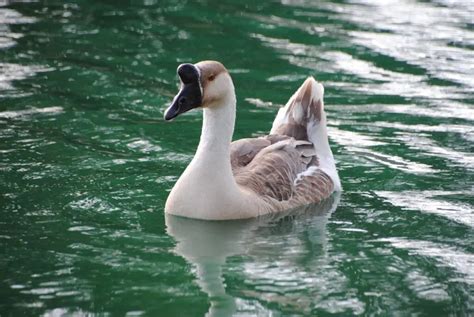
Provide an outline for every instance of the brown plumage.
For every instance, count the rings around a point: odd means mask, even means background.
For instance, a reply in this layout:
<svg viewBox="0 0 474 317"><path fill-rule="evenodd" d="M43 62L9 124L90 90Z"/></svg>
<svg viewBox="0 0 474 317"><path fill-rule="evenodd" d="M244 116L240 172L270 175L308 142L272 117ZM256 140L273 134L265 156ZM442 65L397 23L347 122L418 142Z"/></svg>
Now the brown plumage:
<svg viewBox="0 0 474 317"><path fill-rule="evenodd" d="M313 121L320 122L322 114L322 103L320 99L314 100L312 96L313 80L307 80L289 101L287 105L283 110L285 119L273 129L274 134L258 138L242 139L231 143L231 163L235 179L238 185L260 195L273 204L283 204L285 209L318 202L327 197L333 192L334 186L333 182L327 174L318 168L319 162L314 144L310 142L308 135L308 122Z"/></svg>

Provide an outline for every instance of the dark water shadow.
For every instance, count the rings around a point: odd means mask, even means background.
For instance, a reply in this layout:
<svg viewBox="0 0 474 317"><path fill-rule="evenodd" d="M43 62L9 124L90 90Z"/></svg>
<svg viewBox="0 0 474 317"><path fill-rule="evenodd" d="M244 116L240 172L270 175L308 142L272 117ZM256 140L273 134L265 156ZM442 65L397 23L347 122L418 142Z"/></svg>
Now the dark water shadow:
<svg viewBox="0 0 474 317"><path fill-rule="evenodd" d="M266 255L270 252L281 253L281 243L286 243L281 239L304 228L311 227L311 242L324 248L326 244L326 224L332 212L336 209L341 196L337 194L319 204L306 206L285 212L247 220L221 221L206 221L184 218L166 214L165 219L167 233L177 241L174 252L184 258L196 268L197 282L201 289L210 297L210 307L206 316L230 316L238 310L236 299L226 292L226 286L223 276L223 267L226 263L227 257L243 255L255 258L260 256L262 247Z"/></svg>

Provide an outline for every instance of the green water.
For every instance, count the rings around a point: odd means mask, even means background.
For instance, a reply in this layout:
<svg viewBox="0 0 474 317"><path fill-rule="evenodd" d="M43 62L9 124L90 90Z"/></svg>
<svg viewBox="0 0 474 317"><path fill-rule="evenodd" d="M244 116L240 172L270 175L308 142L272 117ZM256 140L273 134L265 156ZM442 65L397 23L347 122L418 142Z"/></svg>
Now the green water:
<svg viewBox="0 0 474 317"><path fill-rule="evenodd" d="M85 1L12 3L0 0L0 316L59 316L63 315L146 316L291 316L366 315L469 316L474 312L474 6L468 1L435 0L427 1L261 1ZM192 157L199 138L202 117L198 111L181 116L172 123L165 123L161 115L177 91L176 66L183 62L195 62L205 59L220 60L228 67L235 82L239 105L234 139L267 133L277 110L309 74L324 83L331 143L345 192L319 206L282 217L223 223L206 222L164 217L163 208L167 194Z"/></svg>

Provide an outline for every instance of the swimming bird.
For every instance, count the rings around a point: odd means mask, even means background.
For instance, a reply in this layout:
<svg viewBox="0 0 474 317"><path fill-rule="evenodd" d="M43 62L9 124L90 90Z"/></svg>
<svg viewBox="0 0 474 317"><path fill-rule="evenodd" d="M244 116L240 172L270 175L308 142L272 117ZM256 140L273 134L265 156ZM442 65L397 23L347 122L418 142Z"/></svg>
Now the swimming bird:
<svg viewBox="0 0 474 317"><path fill-rule="evenodd" d="M278 112L269 135L255 138L246 138L232 142L236 113L236 96L232 79L224 65L216 61L204 61L194 64L179 64L177 71L181 84L179 91L165 112L164 120L170 120L194 108L202 108L203 112L202 130L199 144L194 157L172 189L166 202L165 212L174 215L207 220L225 220L251 218L319 202L327 198L335 191L341 191L341 186L332 152L328 142L326 119L323 102L324 87L312 77L307 78L302 85Z"/></svg>

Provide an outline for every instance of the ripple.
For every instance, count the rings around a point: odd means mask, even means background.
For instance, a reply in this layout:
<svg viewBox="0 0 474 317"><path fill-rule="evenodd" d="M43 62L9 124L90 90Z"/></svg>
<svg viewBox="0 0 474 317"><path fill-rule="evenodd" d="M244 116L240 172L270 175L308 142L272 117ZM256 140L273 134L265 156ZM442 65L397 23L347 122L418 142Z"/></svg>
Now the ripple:
<svg viewBox="0 0 474 317"><path fill-rule="evenodd" d="M334 127L329 127L329 133L330 137L334 139L338 143L342 145L348 146L352 144L356 147L364 148L377 146L384 145L388 144L385 142L379 141L370 136L351 131L342 130Z"/></svg>
<svg viewBox="0 0 474 317"><path fill-rule="evenodd" d="M404 191L400 192L386 191L375 191L376 195L380 197L393 205L410 210L417 210L424 213L434 214L474 228L474 208L470 205L458 202L450 202L439 197L444 196L449 196L462 194L472 196L472 192L424 191Z"/></svg>
<svg viewBox="0 0 474 317"><path fill-rule="evenodd" d="M0 63L0 92L3 90L14 90L13 81L27 79L25 78L31 77L41 72L48 72L54 70L54 68L47 67L41 66L36 66L32 65L28 66L10 63Z"/></svg>
<svg viewBox="0 0 474 317"><path fill-rule="evenodd" d="M193 156L192 154L177 153L168 150L168 151L162 154L158 159L161 161L169 162L174 163L176 162L181 163L188 163L192 160Z"/></svg>
<svg viewBox="0 0 474 317"><path fill-rule="evenodd" d="M371 123L372 126L387 128L391 128L404 131L423 132L431 132L458 133L464 135L470 133L474 133L472 126L465 125L447 124L432 125L420 124L407 124L399 122L385 122L379 121Z"/></svg>
<svg viewBox="0 0 474 317"><path fill-rule="evenodd" d="M448 245L428 241L416 240L411 240L404 238L399 238L396 237L392 238L382 238L375 241L386 242L397 248L409 250L415 254L436 259L441 265L454 269L457 273L462 275L465 282L471 285L474 285L474 255L465 253Z"/></svg>
<svg viewBox="0 0 474 317"><path fill-rule="evenodd" d="M46 310L42 316L45 317L55 317L72 315L77 316L88 316L94 313L88 311L77 308L53 308L55 309L50 309ZM104 316L105 316L109 315L105 311Z"/></svg>
<svg viewBox="0 0 474 317"><path fill-rule="evenodd" d="M423 104L374 104L352 105L348 104L338 105L330 105L330 110L334 110L340 113L344 112L357 113L389 113L404 114L415 117L421 116L435 118L451 118L466 119L471 121L474 115L472 108L468 104L450 101L448 106L445 101L445 105L439 104L439 107L431 106L427 106ZM458 129L455 127L461 126L465 132L472 130L472 126L462 125L456 125L445 123L439 123L441 124L431 126L432 131L447 131L446 127L454 127L455 133ZM434 100L429 101L434 105L438 106L437 102ZM425 127L429 126L425 124L419 124L415 126ZM371 122L372 125L380 124L375 122ZM408 127L410 127L405 123L399 123ZM385 123L391 125L392 123Z"/></svg>
<svg viewBox="0 0 474 317"><path fill-rule="evenodd" d="M337 143L344 146L347 151L355 153L368 160L381 164L390 168L400 170L405 172L418 174L433 173L438 171L431 166L426 164L414 162L392 154L388 155L368 148L386 144L375 140L371 137L350 131L344 131L333 127L329 127L329 137Z"/></svg>
<svg viewBox="0 0 474 317"><path fill-rule="evenodd" d="M0 49L5 49L13 46L17 44L17 40L24 36L24 34L11 31L9 25L34 23L37 21L35 18L23 16L22 14L15 10L7 8L0 8Z"/></svg>
<svg viewBox="0 0 474 317"><path fill-rule="evenodd" d="M7 8L0 8L0 24L23 24L34 23L38 20L36 18L23 16L22 14L15 10Z"/></svg>
<svg viewBox="0 0 474 317"><path fill-rule="evenodd" d="M436 107L429 107L421 105L393 105L384 107L385 111L395 113L400 113L407 114L413 116L421 116L435 118L457 118L465 120L474 121L474 109L470 106L463 104L450 101L449 103L441 101Z"/></svg>
<svg viewBox="0 0 474 317"><path fill-rule="evenodd" d="M251 104L257 107L268 108L273 106L273 103L269 101L264 101L258 98L245 98L245 102L246 101Z"/></svg>
<svg viewBox="0 0 474 317"><path fill-rule="evenodd" d="M385 32L350 31L351 39L355 44L364 46L382 54L421 67L433 76L471 87L474 87L471 75L474 71L474 65L471 61L474 57L473 51L447 46L454 39L466 39L472 36L471 32L458 27L472 21L473 9L464 10L455 6L444 7L434 6L427 2L401 1L386 1L382 2L371 0L365 1L355 1L358 5L356 10L346 11L344 15L347 20L367 27L368 23L373 29L386 31ZM367 19L370 14L373 18Z"/></svg>
<svg viewBox="0 0 474 317"><path fill-rule="evenodd" d="M474 169L474 154L471 153L455 151L454 149L447 148L437 145L435 141L427 137L420 136L419 134L411 134L403 133L396 138L409 146L409 148L420 151L425 155L436 157L440 157L449 160L451 164L464 166L469 169Z"/></svg>
<svg viewBox="0 0 474 317"><path fill-rule="evenodd" d="M42 114L53 115L62 113L64 109L61 107L52 106L54 107L36 108L13 111L6 111L0 112L0 118L12 119L19 118L27 116L31 116L39 114Z"/></svg>
<svg viewBox="0 0 474 317"><path fill-rule="evenodd" d="M420 298L426 300L437 302L444 301L448 301L452 299L446 291L447 287L446 286L436 282L431 278L424 273L419 270L413 270L407 274L407 277L405 278L405 282L412 291Z"/></svg>
<svg viewBox="0 0 474 317"><path fill-rule="evenodd" d="M414 83L419 83L423 80L423 76L403 73L401 72L396 72L375 66L373 63L359 59L356 57L346 53L338 51L330 51L326 52L321 52L321 58L328 60L324 64L324 68L331 70L336 73L342 72L355 75L359 78L369 79L374 81L395 82L401 82L415 86Z"/></svg>
<svg viewBox="0 0 474 317"><path fill-rule="evenodd" d="M297 74L281 74L283 75L278 75L272 76L268 78L267 79L268 82L296 82L303 81L307 78L306 77L305 75Z"/></svg>
<svg viewBox="0 0 474 317"><path fill-rule="evenodd" d="M154 145L151 141L142 139L138 139L137 140L133 140L133 141L128 143L127 146L129 149L143 153L158 152L159 152L163 149L158 145Z"/></svg>
<svg viewBox="0 0 474 317"><path fill-rule="evenodd" d="M297 66L302 67L306 69L320 69L320 61L319 57L320 53L320 49L314 46L301 43L295 43L286 38L277 38L271 37L256 33L252 33L250 36L261 41L263 45L269 47L273 49L280 54L280 58L286 60L290 63Z"/></svg>
<svg viewBox="0 0 474 317"><path fill-rule="evenodd" d="M71 202L69 205L72 209L79 210L87 211L91 212L92 211L100 213L110 213L119 210L119 208L112 206L109 202L104 200L97 197L87 197L82 199Z"/></svg>

